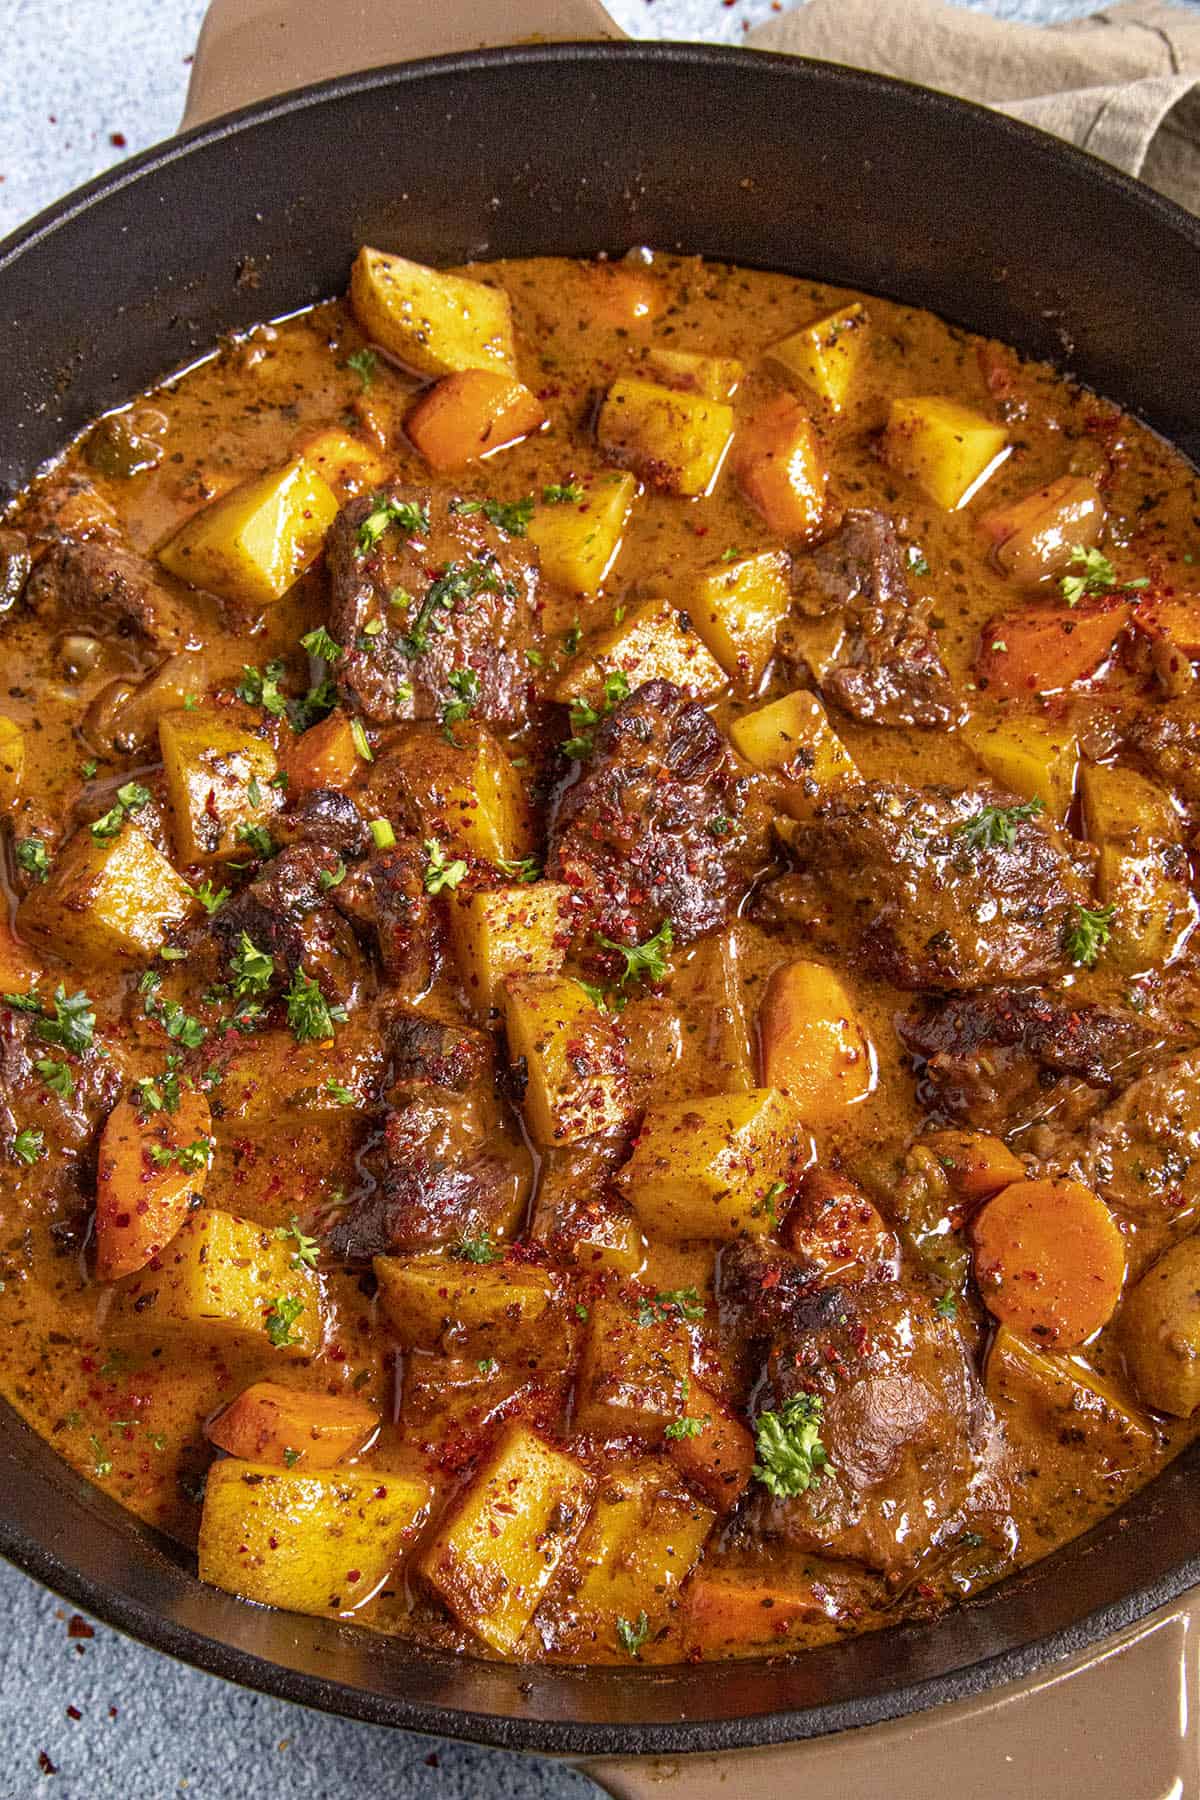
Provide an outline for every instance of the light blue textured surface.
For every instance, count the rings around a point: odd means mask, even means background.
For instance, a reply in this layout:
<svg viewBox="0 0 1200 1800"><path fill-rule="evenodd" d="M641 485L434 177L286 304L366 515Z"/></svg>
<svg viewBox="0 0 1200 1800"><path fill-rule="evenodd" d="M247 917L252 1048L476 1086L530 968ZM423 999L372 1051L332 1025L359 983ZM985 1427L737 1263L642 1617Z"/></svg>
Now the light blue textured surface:
<svg viewBox="0 0 1200 1800"><path fill-rule="evenodd" d="M54 1800L161 1800L184 1793L192 1800L418 1800L581 1800L598 1792L591 1783L564 1768L335 1720L229 1687L99 1628L90 1641L67 1637L69 1609L14 1571L0 1567L0 1798L15 1800L43 1793ZM189 59L205 0L0 0L0 235L111 163L170 134L182 108ZM770 0L608 0L615 18L632 35L741 42L744 27L771 16ZM1073 17L1092 9L1089 0L972 0L977 7L1011 19L1046 20ZM57 1767L52 1777L39 1766L40 1751Z"/></svg>

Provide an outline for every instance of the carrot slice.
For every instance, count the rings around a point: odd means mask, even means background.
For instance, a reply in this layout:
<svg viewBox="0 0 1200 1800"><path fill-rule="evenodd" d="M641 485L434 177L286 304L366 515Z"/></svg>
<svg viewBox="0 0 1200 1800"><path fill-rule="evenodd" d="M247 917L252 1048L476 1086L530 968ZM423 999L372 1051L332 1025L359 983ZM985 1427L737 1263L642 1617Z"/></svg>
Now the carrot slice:
<svg viewBox="0 0 1200 1800"><path fill-rule="evenodd" d="M936 1155L955 1193L970 1203L985 1198L1024 1178L1024 1165L1000 1138L988 1134L964 1131L944 1130L924 1135L918 1142Z"/></svg>
<svg viewBox="0 0 1200 1800"><path fill-rule="evenodd" d="M264 1380L245 1389L230 1406L205 1428L210 1441L228 1454L245 1460L308 1468L328 1468L359 1449L380 1423L375 1409L354 1397L307 1392Z"/></svg>
<svg viewBox="0 0 1200 1800"><path fill-rule="evenodd" d="M176 1111L142 1112L138 1104L124 1099L112 1110L102 1131L98 1156L96 1221L97 1277L107 1282L144 1267L177 1233L204 1187L208 1171L211 1116L207 1099L196 1090L182 1089Z"/></svg>
<svg viewBox="0 0 1200 1800"><path fill-rule="evenodd" d="M755 1443L750 1431L707 1390L693 1382L686 1403L687 1418L700 1423L700 1432L667 1439L666 1446L672 1459L687 1478L702 1489L722 1514L731 1510L749 1483L755 1458Z"/></svg>
<svg viewBox="0 0 1200 1800"><path fill-rule="evenodd" d="M1134 627L1153 641L1165 641L1193 660L1200 658L1200 594L1180 593L1161 598L1150 598L1138 607L1133 617Z"/></svg>
<svg viewBox="0 0 1200 1800"><path fill-rule="evenodd" d="M1085 1186L1074 1181L1041 1179L1015 1182L1001 1191L976 1216L973 1229L975 1278L990 1313L1018 1334L1063 1350L1084 1343L1110 1319L1119 1299L1125 1275L1124 1242L1107 1206Z"/></svg>
<svg viewBox="0 0 1200 1800"><path fill-rule="evenodd" d="M439 472L458 469L511 444L540 429L547 418L540 402L524 385L512 377L491 370L471 369L445 376L420 398L406 419L407 433L430 466Z"/></svg>
<svg viewBox="0 0 1200 1800"><path fill-rule="evenodd" d="M361 766L362 758L354 737L351 722L343 712L335 711L305 732L286 747L280 763L287 776L287 791L290 796L320 789L344 789Z"/></svg>
<svg viewBox="0 0 1200 1800"><path fill-rule="evenodd" d="M1117 600L1072 608L1062 605L1036 607L991 620L984 629L976 667L979 684L997 695L1045 694L1059 692L1096 675L1107 661L1134 613L1129 603Z"/></svg>
<svg viewBox="0 0 1200 1800"><path fill-rule="evenodd" d="M828 474L813 422L802 403L790 395L781 393L754 416L742 429L735 443L734 464L737 480L747 499L760 511L771 530L784 537L807 541L818 535L825 515Z"/></svg>

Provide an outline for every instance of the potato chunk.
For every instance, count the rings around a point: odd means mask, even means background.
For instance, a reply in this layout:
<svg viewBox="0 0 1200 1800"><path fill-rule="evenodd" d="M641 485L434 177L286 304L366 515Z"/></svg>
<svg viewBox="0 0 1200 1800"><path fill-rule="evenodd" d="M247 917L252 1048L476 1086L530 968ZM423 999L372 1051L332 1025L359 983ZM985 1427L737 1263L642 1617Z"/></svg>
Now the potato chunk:
<svg viewBox="0 0 1200 1800"><path fill-rule="evenodd" d="M1009 453L1005 428L956 402L937 396L892 399L882 450L887 464L914 480L935 503L952 512L970 501Z"/></svg>
<svg viewBox="0 0 1200 1800"><path fill-rule="evenodd" d="M519 1349L522 1339L545 1315L555 1294L552 1280L545 1270L431 1257L401 1258L380 1256L373 1261L384 1312L403 1347L430 1350L452 1347L456 1354L503 1357Z"/></svg>
<svg viewBox="0 0 1200 1800"><path fill-rule="evenodd" d="M671 600L652 599L630 609L622 621L593 639L586 654L574 661L555 689L555 698L565 703L581 698L599 711L606 703L606 683L614 676L623 676L630 692L649 680L667 679L691 697L700 698L716 692L726 684L724 672L692 625Z"/></svg>
<svg viewBox="0 0 1200 1800"><path fill-rule="evenodd" d="M501 1655L513 1654L539 1602L560 1563L584 1526L595 1479L575 1460L554 1449L522 1423L510 1426L442 1523L419 1563L420 1571L457 1619Z"/></svg>
<svg viewBox="0 0 1200 1800"><path fill-rule="evenodd" d="M493 454L540 430L547 420L544 408L531 391L515 378L490 369L469 369L445 376L421 397L405 419L407 433L431 468L439 472L454 471Z"/></svg>
<svg viewBox="0 0 1200 1800"><path fill-rule="evenodd" d="M256 1381L204 1428L207 1439L230 1456L289 1468L303 1466L305 1471L328 1468L358 1451L379 1428L379 1417L372 1407L351 1396L306 1391L270 1381Z"/></svg>
<svg viewBox="0 0 1200 1800"><path fill-rule="evenodd" d="M763 1235L772 1229L780 1186L812 1160L813 1146L792 1103L772 1087L667 1104L649 1108L631 1157L617 1177L649 1235L675 1240Z"/></svg>
<svg viewBox="0 0 1200 1800"><path fill-rule="evenodd" d="M844 409L870 332L863 304L855 302L802 328L770 347L766 357L791 379L816 392L835 415Z"/></svg>
<svg viewBox="0 0 1200 1800"><path fill-rule="evenodd" d="M229 723L216 712L197 709L166 712L159 720L159 741L172 817L172 836L178 860L186 866L245 852L240 828L267 823L277 808L278 792L271 784L279 766L271 746L251 733Z"/></svg>
<svg viewBox="0 0 1200 1800"><path fill-rule="evenodd" d="M138 1270L167 1247L203 1193L210 1162L212 1119L207 1099L201 1092L182 1086L175 1110L144 1113L135 1102L122 1099L110 1114L101 1133L97 1163L95 1232L97 1279L110 1282Z"/></svg>
<svg viewBox="0 0 1200 1800"><path fill-rule="evenodd" d="M789 394L779 394L756 414L740 432L734 460L736 478L746 498L758 509L772 531L787 539L807 544L820 534L826 509L828 471L814 424L806 408Z"/></svg>
<svg viewBox="0 0 1200 1800"><path fill-rule="evenodd" d="M562 883L540 882L481 890L453 901L449 913L450 938L464 988L475 1012L486 1021L503 1002L502 982L507 975L558 974L569 946L568 905L571 891Z"/></svg>
<svg viewBox="0 0 1200 1800"><path fill-rule="evenodd" d="M602 1436L633 1435L661 1439L667 1425L685 1414L690 1370L690 1345L683 1325L650 1302L636 1306L617 1296L604 1296L591 1303L576 1387L575 1428Z"/></svg>
<svg viewBox="0 0 1200 1800"><path fill-rule="evenodd" d="M1104 959L1131 975L1162 964L1174 954L1195 917L1181 823L1166 792L1145 776L1126 768L1088 764L1081 773L1084 828L1090 841L1099 845L1097 888L1103 904L1114 908L1110 939L1103 953Z"/></svg>
<svg viewBox="0 0 1200 1800"><path fill-rule="evenodd" d="M1072 803L1079 759L1077 734L1068 727L1018 715L995 725L972 721L960 730L963 739L995 782L1025 800L1040 799L1050 820L1062 824Z"/></svg>
<svg viewBox="0 0 1200 1800"><path fill-rule="evenodd" d="M776 969L770 977L758 1015L764 1081L784 1094L809 1126L824 1127L844 1120L846 1109L867 1099L877 1084L877 1058L854 1002L837 972L826 965L799 959Z"/></svg>
<svg viewBox="0 0 1200 1800"><path fill-rule="evenodd" d="M76 832L53 862L48 880L34 886L18 909L18 924L23 935L81 968L114 966L129 960L145 961L157 952L168 929L186 919L198 907L193 893L154 844L136 825L127 822L113 840L97 842L88 828Z"/></svg>
<svg viewBox="0 0 1200 1800"><path fill-rule="evenodd" d="M537 547L541 572L547 580L576 594L593 595L600 589L617 556L638 489L637 479L630 473L612 473L586 486L581 501L540 502L526 530L529 541Z"/></svg>
<svg viewBox="0 0 1200 1800"><path fill-rule="evenodd" d="M757 768L780 773L790 784L784 804L790 815L799 819L810 818L817 803L835 789L860 779L856 764L830 724L819 699L807 690L798 690L736 719L730 727L730 738L740 754Z"/></svg>
<svg viewBox="0 0 1200 1800"><path fill-rule="evenodd" d="M716 477L733 434L734 416L730 406L626 376L613 383L604 400L597 422L597 440L608 459L637 473L648 485L671 492L692 496L707 493Z"/></svg>
<svg viewBox="0 0 1200 1800"><path fill-rule="evenodd" d="M1158 1411L1187 1418L1200 1403L1200 1235L1191 1235L1161 1256L1126 1297L1119 1319L1119 1334L1127 1365L1141 1399Z"/></svg>
<svg viewBox="0 0 1200 1800"><path fill-rule="evenodd" d="M691 1380L682 1419L700 1428L695 1432L689 1428L667 1440L665 1449L687 1479L703 1491L720 1514L729 1513L749 1484L756 1457L755 1439L749 1430L705 1388Z"/></svg>
<svg viewBox="0 0 1200 1800"><path fill-rule="evenodd" d="M10 810L17 799L20 791L24 768L24 734L15 721L0 714L0 809Z"/></svg>
<svg viewBox="0 0 1200 1800"><path fill-rule="evenodd" d="M1028 1344L1003 1325L995 1334L988 1353L985 1374L986 1390L1003 1423L1010 1442L1025 1440L1039 1459L1048 1440L1066 1446L1079 1443L1092 1473L1105 1459L1117 1467L1126 1466L1131 1455L1144 1457L1154 1452L1155 1434L1148 1420L1109 1382L1071 1357L1051 1354Z"/></svg>
<svg viewBox="0 0 1200 1800"><path fill-rule="evenodd" d="M293 446L293 454L301 457L309 468L326 483L339 499L344 500L379 487L389 478L389 464L372 447L338 427L328 427L300 439Z"/></svg>
<svg viewBox="0 0 1200 1800"><path fill-rule="evenodd" d="M336 495L303 458L296 457L281 468L250 479L194 514L158 552L159 561L173 574L189 584L252 608L277 602L321 552L325 534L339 511Z"/></svg>
<svg viewBox="0 0 1200 1800"><path fill-rule="evenodd" d="M234 1340L290 1358L313 1356L321 1344L322 1318L319 1280L312 1269L293 1266L294 1243L287 1235L213 1209L190 1214L173 1240L148 1266L116 1287L106 1326L115 1336L155 1336L185 1334Z"/></svg>
<svg viewBox="0 0 1200 1800"><path fill-rule="evenodd" d="M395 772L421 823L422 832L438 839L447 850L451 839L462 843L470 852L496 863L521 860L532 848L532 821L523 783L503 744L483 725L469 718L453 725L452 742L439 733L418 729L408 731L377 765L381 779Z"/></svg>
<svg viewBox="0 0 1200 1800"><path fill-rule="evenodd" d="M510 1056L515 1063L524 1058L526 1077L524 1113L529 1132L539 1147L565 1144L619 1127L629 1115L630 1100L623 1052L609 1016L601 1013L578 982L554 974L504 977L503 1003Z"/></svg>
<svg viewBox="0 0 1200 1800"><path fill-rule="evenodd" d="M725 402L731 398L742 381L745 372L743 364L735 358L721 357L651 345L642 356L639 368L653 381L667 387L698 394L710 400Z"/></svg>
<svg viewBox="0 0 1200 1800"><path fill-rule="evenodd" d="M488 369L515 374L515 352L511 306L507 293L467 278L443 272L364 246L356 257L351 276L350 297L354 313L369 337L417 372L435 377L467 369Z"/></svg>
<svg viewBox="0 0 1200 1800"><path fill-rule="evenodd" d="M342 1471L319 1474L232 1459L214 1464L208 1475L198 1548L200 1578L244 1598L296 1612L340 1615L352 1612L372 1598L390 1577L421 1521L431 1494L426 1483L395 1472Z"/></svg>
<svg viewBox="0 0 1200 1800"><path fill-rule="evenodd" d="M742 1092L756 1085L746 998L744 944L736 925L710 934L699 940L677 967L671 986L671 1000L681 1015L680 1067L706 1083L706 1092ZM638 1003L625 1013L627 1040Z"/></svg>
<svg viewBox="0 0 1200 1800"><path fill-rule="evenodd" d="M766 550L708 566L686 590L685 608L704 642L742 695L756 693L775 648L776 632L791 605L788 557L782 551Z"/></svg>

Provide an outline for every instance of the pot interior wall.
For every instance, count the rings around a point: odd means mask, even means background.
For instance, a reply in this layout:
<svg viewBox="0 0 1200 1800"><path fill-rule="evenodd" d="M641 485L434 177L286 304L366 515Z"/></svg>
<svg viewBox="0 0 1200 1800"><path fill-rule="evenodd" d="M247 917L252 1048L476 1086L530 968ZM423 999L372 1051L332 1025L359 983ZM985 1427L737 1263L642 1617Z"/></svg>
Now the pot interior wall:
<svg viewBox="0 0 1200 1800"><path fill-rule="evenodd" d="M848 71L736 51L629 45L500 51L363 76L262 108L133 162L37 221L0 252L0 492L13 490L89 418L208 349L222 331L292 310L343 287L352 254L363 240L441 264L482 255L620 252L640 243L814 275L906 299L1066 365L1197 455L1200 433L1190 408L1200 375L1195 299L1199 227L1164 201L1049 140L950 100ZM794 1738L872 1721L1017 1676L1149 1611L1200 1576L1200 1519L1188 1496L1200 1454L1188 1455L1114 1521L934 1628L906 1627L784 1663L575 1675L430 1656L334 1623L266 1612L199 1585L183 1556L74 1474L8 1410L0 1407L1 1551L73 1600L161 1648L240 1681L358 1716L520 1747L592 1752L696 1750Z"/></svg>

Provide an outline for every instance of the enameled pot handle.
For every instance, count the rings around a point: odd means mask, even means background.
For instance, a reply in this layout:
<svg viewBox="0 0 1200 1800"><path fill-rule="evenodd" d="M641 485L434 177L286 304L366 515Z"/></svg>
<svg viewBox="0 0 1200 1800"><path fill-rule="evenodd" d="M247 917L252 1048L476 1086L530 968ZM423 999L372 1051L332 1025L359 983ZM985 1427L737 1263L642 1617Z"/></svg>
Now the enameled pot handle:
<svg viewBox="0 0 1200 1800"><path fill-rule="evenodd" d="M211 0L197 44L182 127L187 128L242 106L336 75L428 56L522 42L610 39L624 36L599 0L439 0L432 6L410 0Z"/></svg>

